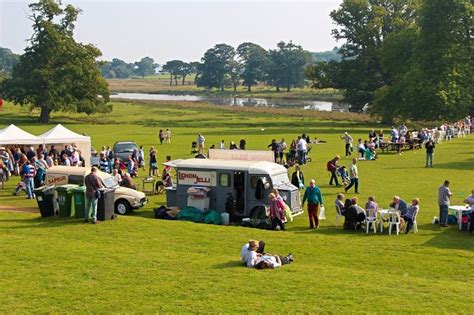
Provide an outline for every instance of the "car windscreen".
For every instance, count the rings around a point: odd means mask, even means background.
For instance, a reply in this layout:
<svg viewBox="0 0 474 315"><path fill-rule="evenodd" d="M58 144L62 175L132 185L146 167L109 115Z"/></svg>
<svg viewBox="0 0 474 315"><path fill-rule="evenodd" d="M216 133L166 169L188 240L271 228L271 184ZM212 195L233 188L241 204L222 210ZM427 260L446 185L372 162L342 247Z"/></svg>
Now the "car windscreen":
<svg viewBox="0 0 474 315"><path fill-rule="evenodd" d="M104 184L107 188L116 188L117 185L118 187L118 184L114 177L110 176L106 176L102 178L102 180Z"/></svg>
<svg viewBox="0 0 474 315"><path fill-rule="evenodd" d="M132 143L123 143L119 144L116 144L114 148L114 152L119 153L132 153L135 148L136 148L134 144Z"/></svg>
<svg viewBox="0 0 474 315"><path fill-rule="evenodd" d="M287 173L279 173L281 174L276 174L271 176L273 184L273 185L277 185L287 183L289 182L289 179Z"/></svg>

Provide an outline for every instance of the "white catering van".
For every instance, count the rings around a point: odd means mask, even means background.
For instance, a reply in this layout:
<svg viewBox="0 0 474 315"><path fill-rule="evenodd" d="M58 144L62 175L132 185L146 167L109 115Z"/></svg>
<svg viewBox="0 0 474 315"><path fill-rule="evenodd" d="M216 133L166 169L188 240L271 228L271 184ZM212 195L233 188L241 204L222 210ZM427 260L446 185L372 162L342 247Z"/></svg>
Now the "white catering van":
<svg viewBox="0 0 474 315"><path fill-rule="evenodd" d="M115 199L114 197L115 211L119 214L125 215L133 209L137 209L144 206L147 202L147 199L144 193L139 191L124 187L120 187L115 179L110 174L99 171L97 173L107 188L115 188ZM81 167L59 166L53 166L47 170L45 185L58 185L71 184L84 185L85 178L90 172L90 168Z"/></svg>
<svg viewBox="0 0 474 315"><path fill-rule="evenodd" d="M272 162L264 161L230 160L221 159L189 159L172 161L171 164L176 168L177 180L175 187L167 189L167 207L176 206L182 208L188 205L188 189L192 187L201 187L206 188L209 199L209 209L213 209L221 213L226 212L234 217L242 217L263 218L266 214L266 206L268 202L268 195L275 187L295 215L302 212L298 188L292 185L288 177L287 169L281 165Z"/></svg>

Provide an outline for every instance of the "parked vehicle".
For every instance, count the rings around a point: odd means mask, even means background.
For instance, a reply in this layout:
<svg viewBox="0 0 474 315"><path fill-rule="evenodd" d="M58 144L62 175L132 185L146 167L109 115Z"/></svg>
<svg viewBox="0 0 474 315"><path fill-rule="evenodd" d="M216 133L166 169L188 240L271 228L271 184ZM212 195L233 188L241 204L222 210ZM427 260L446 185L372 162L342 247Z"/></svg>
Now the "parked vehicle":
<svg viewBox="0 0 474 315"><path fill-rule="evenodd" d="M99 171L97 173L107 188L115 188L115 199L114 201L116 213L124 215L147 204L147 199L145 193L128 188L122 187L121 188L117 182L110 174ZM84 185L86 175L90 173L90 168L62 166L55 166L48 169L45 182L46 185L60 185L69 184Z"/></svg>
<svg viewBox="0 0 474 315"><path fill-rule="evenodd" d="M116 142L114 145L113 150L114 158L118 158L124 162L126 164L128 164L128 157L132 154L135 149L138 150L138 147L136 143L132 141L125 141L121 142Z"/></svg>
<svg viewBox="0 0 474 315"><path fill-rule="evenodd" d="M222 213L226 212L230 214L234 221L245 217L258 218L266 218L266 207L268 195L274 188L278 189L280 194L290 208L293 214L302 214L299 190L289 181L287 170L284 166L272 162L262 161L228 160L208 159L188 159L173 161L169 163L176 168L177 177L176 186L172 188L167 188L167 207L177 206L181 208L187 206L189 194L188 190L192 187L205 187L209 201L209 208Z"/></svg>

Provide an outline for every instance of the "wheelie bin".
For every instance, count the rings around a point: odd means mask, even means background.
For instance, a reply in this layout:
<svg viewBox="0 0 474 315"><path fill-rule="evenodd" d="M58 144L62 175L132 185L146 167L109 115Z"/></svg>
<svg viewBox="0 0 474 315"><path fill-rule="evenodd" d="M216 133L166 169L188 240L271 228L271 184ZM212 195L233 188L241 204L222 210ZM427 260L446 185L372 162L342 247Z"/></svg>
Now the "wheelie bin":
<svg viewBox="0 0 474 315"><path fill-rule="evenodd" d="M43 186L35 189L34 192L36 196L37 203L40 211L41 217L50 217L55 215L53 199L54 201L55 186L51 185L46 185L48 186Z"/></svg>
<svg viewBox="0 0 474 315"><path fill-rule="evenodd" d="M72 189L74 204L74 217L77 218L84 218L85 216L86 199L85 198L86 187L84 186L79 186Z"/></svg>
<svg viewBox="0 0 474 315"><path fill-rule="evenodd" d="M113 219L115 218L115 214L114 212L115 208L114 203L115 193L115 189L105 188L103 188L99 190L101 191L100 197L98 201L97 214L97 220L102 221L106 220Z"/></svg>
<svg viewBox="0 0 474 315"><path fill-rule="evenodd" d="M58 195L59 215L59 216L64 217L69 217L71 216L72 204L72 188L74 188L78 186L76 185L60 185L62 186L57 186L56 189Z"/></svg>

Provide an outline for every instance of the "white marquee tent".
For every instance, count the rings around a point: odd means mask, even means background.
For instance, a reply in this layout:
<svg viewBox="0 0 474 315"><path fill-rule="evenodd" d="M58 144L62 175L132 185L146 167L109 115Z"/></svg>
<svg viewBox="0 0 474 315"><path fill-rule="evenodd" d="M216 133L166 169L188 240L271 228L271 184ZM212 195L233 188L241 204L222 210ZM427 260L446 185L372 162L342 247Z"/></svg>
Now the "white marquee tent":
<svg viewBox="0 0 474 315"><path fill-rule="evenodd" d="M42 144L52 144L56 145L75 144L77 148L81 151L81 154L85 161L85 167L90 166L91 152L91 141L90 137L81 135L74 132L66 128L59 123L57 126L46 132L38 136Z"/></svg>
<svg viewBox="0 0 474 315"><path fill-rule="evenodd" d="M0 131L0 145L38 145L43 143L43 140L38 137L31 134L27 132L12 124L7 127L1 130Z"/></svg>

